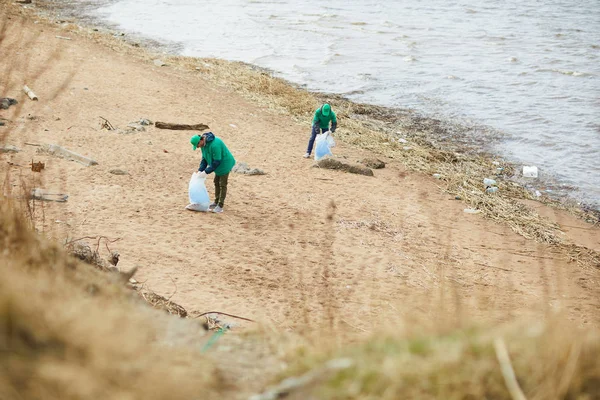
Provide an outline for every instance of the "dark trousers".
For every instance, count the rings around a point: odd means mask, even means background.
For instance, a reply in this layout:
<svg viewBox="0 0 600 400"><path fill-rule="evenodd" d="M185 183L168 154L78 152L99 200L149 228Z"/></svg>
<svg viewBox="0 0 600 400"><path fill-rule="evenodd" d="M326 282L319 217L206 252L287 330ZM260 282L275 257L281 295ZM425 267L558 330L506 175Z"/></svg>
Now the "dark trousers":
<svg viewBox="0 0 600 400"><path fill-rule="evenodd" d="M307 151L308 154L311 154L314 144L316 137L316 136L319 132L320 129L322 131L319 133L322 133L329 130L329 128L317 128L312 130L310 139L309 139Z"/></svg>
<svg viewBox="0 0 600 400"><path fill-rule="evenodd" d="M215 199L214 201L219 207L223 207L227 192L227 188L228 180L229 173L224 175L218 176L215 175L214 181L215 189Z"/></svg>

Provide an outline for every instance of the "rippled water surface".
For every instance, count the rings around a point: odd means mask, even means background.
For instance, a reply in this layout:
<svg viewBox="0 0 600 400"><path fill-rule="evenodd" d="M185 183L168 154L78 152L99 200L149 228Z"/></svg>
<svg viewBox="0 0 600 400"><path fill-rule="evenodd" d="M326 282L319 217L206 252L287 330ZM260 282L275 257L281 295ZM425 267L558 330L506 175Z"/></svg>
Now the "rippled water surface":
<svg viewBox="0 0 600 400"><path fill-rule="evenodd" d="M340 93L354 100L388 106L414 109L422 113L469 124L481 124L507 134L495 150L509 159L539 167L542 175L551 175L579 189L574 195L589 202L600 203L600 3L596 1L481 1L411 0L401 1L283 0L275 1L241 0L203 1L195 0L123 0L97 10L96 14L126 30L158 40L178 43L181 55L207 56L248 62L274 70L279 76L304 85L311 90Z"/></svg>

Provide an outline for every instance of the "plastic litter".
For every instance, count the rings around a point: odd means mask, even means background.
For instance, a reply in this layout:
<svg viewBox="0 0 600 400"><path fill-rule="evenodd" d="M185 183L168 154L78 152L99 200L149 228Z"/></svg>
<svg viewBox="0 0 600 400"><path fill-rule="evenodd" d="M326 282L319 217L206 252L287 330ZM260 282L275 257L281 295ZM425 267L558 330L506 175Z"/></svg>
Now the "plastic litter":
<svg viewBox="0 0 600 400"><path fill-rule="evenodd" d="M319 161L327 156L332 156L331 148L335 146L335 141L331 135L330 131L327 131L317 135L315 147L315 161Z"/></svg>
<svg viewBox="0 0 600 400"><path fill-rule="evenodd" d="M186 209L194 211L202 211L204 212L209 211L210 201L208 193L205 182L206 178L201 178L198 172L194 172L190 180L189 185L189 198L190 204L186 205Z"/></svg>
<svg viewBox="0 0 600 400"><path fill-rule="evenodd" d="M498 192L499 188L495 186L491 186L486 189L486 193L489 193L490 194Z"/></svg>
<svg viewBox="0 0 600 400"><path fill-rule="evenodd" d="M537 178L538 176L538 168L535 166L523 166L523 176L526 177L533 178Z"/></svg>
<svg viewBox="0 0 600 400"><path fill-rule="evenodd" d="M481 210L474 209L468 208L467 208L463 210L466 213L473 214L477 214L481 212Z"/></svg>
<svg viewBox="0 0 600 400"><path fill-rule="evenodd" d="M488 186L492 186L496 185L496 181L494 179L484 178L483 182L486 187Z"/></svg>

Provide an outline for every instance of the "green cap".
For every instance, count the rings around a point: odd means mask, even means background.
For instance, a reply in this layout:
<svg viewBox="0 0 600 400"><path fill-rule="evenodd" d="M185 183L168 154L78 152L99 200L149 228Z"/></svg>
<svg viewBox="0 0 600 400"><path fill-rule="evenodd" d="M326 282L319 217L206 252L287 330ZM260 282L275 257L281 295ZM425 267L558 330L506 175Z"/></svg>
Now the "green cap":
<svg viewBox="0 0 600 400"><path fill-rule="evenodd" d="M322 113L324 116L328 116L330 113L331 108L329 104L324 104L322 108Z"/></svg>
<svg viewBox="0 0 600 400"><path fill-rule="evenodd" d="M190 140L190 142L193 146L193 150L196 150L201 139L201 136L199 135L194 135Z"/></svg>

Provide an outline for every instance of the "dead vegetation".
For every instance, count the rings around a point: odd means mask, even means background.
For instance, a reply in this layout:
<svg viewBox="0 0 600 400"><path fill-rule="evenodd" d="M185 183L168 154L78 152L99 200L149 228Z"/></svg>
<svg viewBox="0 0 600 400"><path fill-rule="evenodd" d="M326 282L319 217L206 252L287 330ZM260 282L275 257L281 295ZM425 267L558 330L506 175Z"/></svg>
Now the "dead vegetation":
<svg viewBox="0 0 600 400"><path fill-rule="evenodd" d="M559 318L542 323L515 324L490 331L486 329L461 329L430 336L419 335L403 339L394 334L382 334L367 341L323 354L314 353L310 356L294 359L295 364L285 375L306 377L306 371L321 370L329 363L344 361L344 368L311 380L299 378L288 378L287 382L295 380L301 381L284 394L290 399L304 399L308 398L361 400L378 399L507 399L594 399L600 397L600 338L597 332L572 330L565 327L565 321ZM521 392L524 396L518 397L515 392ZM508 357L502 352L507 349Z"/></svg>
<svg viewBox="0 0 600 400"><path fill-rule="evenodd" d="M215 398L216 386L220 384L219 375L209 361L192 348L175 346L167 340L166 324L159 314L155 314L121 282L112 280L109 275L83 264L67 254L58 246L37 235L5 198L0 203L0 269L3 277L0 284L0 398L80 399L85 398L134 398L157 399L172 398L187 399L196 397L200 389L204 398Z"/></svg>

